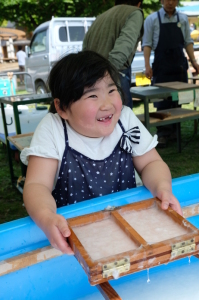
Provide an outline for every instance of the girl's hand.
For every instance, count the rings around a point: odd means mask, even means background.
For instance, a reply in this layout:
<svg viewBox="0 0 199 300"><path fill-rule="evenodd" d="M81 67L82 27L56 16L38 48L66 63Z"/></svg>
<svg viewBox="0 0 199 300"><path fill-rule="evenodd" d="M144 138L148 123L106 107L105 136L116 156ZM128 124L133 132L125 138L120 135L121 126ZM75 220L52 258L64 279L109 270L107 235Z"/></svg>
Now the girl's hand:
<svg viewBox="0 0 199 300"><path fill-rule="evenodd" d="M161 207L163 210L167 210L169 206L175 211L182 216L183 216L183 213L180 205L177 199L170 191L166 190L162 190L157 193L157 197L162 201Z"/></svg>
<svg viewBox="0 0 199 300"><path fill-rule="evenodd" d="M62 216L55 213L51 213L50 216L48 211L48 216L46 216L45 221L43 218L42 222L42 226L41 227L53 247L68 255L74 255L74 253L69 245L66 240L67 237L69 237L71 233L68 227L68 225L66 219Z"/></svg>

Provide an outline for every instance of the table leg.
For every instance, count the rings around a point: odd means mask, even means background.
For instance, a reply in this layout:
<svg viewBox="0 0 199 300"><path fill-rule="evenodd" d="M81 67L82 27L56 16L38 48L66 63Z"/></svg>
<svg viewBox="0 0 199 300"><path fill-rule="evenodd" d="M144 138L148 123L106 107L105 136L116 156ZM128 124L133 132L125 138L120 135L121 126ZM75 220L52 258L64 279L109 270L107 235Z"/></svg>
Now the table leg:
<svg viewBox="0 0 199 300"><path fill-rule="evenodd" d="M11 153L10 144L7 138L8 136L8 132L6 122L6 118L5 114L4 105L5 104L1 103L1 109L3 121L4 130L6 145L8 157L9 165L11 180L12 184L14 184L15 180L14 172L13 168L12 159Z"/></svg>
<svg viewBox="0 0 199 300"><path fill-rule="evenodd" d="M149 130L150 129L149 118L149 100L147 97L145 101L144 99L144 108L145 122L145 127Z"/></svg>
<svg viewBox="0 0 199 300"><path fill-rule="evenodd" d="M198 123L198 119L194 120L194 134L197 134Z"/></svg>
<svg viewBox="0 0 199 300"><path fill-rule="evenodd" d="M17 103L13 103L13 110L15 122L16 132L16 134L21 134L21 129L19 116L18 107Z"/></svg>
<svg viewBox="0 0 199 300"><path fill-rule="evenodd" d="M197 134L198 123L198 119L194 120L194 134ZM196 112L197 109L194 105L194 109Z"/></svg>
<svg viewBox="0 0 199 300"><path fill-rule="evenodd" d="M105 300L122 300L122 299L112 287L109 283L110 282L106 282L102 283L98 285L96 285L96 286L101 293Z"/></svg>
<svg viewBox="0 0 199 300"><path fill-rule="evenodd" d="M179 122L180 123L176 123L177 129L177 138L178 152L181 153L181 123Z"/></svg>
<svg viewBox="0 0 199 300"><path fill-rule="evenodd" d="M27 167L28 166L24 165L20 160L21 166L22 177L26 177Z"/></svg>
<svg viewBox="0 0 199 300"><path fill-rule="evenodd" d="M194 134L197 134L198 120L197 118L195 121L194 119ZM193 84L196 84L196 80L198 80L198 78L196 79L197 78L193 79ZM194 110L196 110L196 107L194 107Z"/></svg>
<svg viewBox="0 0 199 300"><path fill-rule="evenodd" d="M18 107L17 103L13 103L13 108L15 123L16 130L16 134L21 134L21 129L19 116ZM25 177L26 175L27 168L20 160L21 167L22 177Z"/></svg>

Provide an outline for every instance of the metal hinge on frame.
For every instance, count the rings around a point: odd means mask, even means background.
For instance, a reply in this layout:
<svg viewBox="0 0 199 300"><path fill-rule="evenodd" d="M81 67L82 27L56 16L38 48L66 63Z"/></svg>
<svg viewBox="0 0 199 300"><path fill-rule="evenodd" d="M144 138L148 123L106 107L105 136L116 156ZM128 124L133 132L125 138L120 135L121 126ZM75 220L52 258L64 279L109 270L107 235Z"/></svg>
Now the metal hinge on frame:
<svg viewBox="0 0 199 300"><path fill-rule="evenodd" d="M118 274L128 272L130 269L130 260L129 258L126 258L116 261L103 265L103 278L107 278L111 276L114 276L114 274Z"/></svg>
<svg viewBox="0 0 199 300"><path fill-rule="evenodd" d="M195 251L196 246L195 242L195 238L192 238L192 239L185 241L177 243L172 245L171 258L172 258L182 255L190 253L194 251Z"/></svg>

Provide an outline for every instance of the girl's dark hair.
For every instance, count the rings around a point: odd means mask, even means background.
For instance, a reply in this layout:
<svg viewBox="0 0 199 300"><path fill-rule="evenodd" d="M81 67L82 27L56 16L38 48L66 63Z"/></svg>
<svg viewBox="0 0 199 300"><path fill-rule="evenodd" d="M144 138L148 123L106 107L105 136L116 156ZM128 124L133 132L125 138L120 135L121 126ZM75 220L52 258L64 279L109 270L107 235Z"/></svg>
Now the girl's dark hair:
<svg viewBox="0 0 199 300"><path fill-rule="evenodd" d="M101 79L108 73L112 79L116 86L123 100L123 93L121 89L118 71L109 61L102 56L92 51L81 51L83 52L69 54L61 59L55 64L50 72L48 79L48 85L52 95L53 99L58 98L60 101L60 109L64 110L65 109L69 108L72 103L79 100L82 97L85 87L90 87L94 85L99 79ZM51 104L50 112L56 113L54 103Z"/></svg>

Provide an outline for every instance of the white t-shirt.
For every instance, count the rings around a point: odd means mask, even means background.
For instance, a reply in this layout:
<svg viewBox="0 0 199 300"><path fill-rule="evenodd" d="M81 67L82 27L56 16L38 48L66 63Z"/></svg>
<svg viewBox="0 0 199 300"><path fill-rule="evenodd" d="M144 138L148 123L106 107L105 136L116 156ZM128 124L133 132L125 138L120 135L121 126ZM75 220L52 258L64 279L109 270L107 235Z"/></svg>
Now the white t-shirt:
<svg viewBox="0 0 199 300"><path fill-rule="evenodd" d="M18 65L21 66L25 66L25 62L26 54L24 51L21 50L16 53L16 54L18 61Z"/></svg>
<svg viewBox="0 0 199 300"><path fill-rule="evenodd" d="M25 148L21 153L20 157L23 163L27 165L29 156L31 155L56 159L59 161L55 182L56 183L65 147L65 139L63 125L60 116L57 114L48 113L40 122L34 134L29 148ZM91 138L81 135L72 129L66 121L67 133L70 147L88 157L94 160L103 160L111 154L119 141L123 133L121 128L118 122L111 135L105 137L95 138ZM148 131L135 115L131 109L123 105L123 107L120 118L121 123L126 131L136 126L138 126L140 130L140 140L139 144L133 144L133 152L132 156L139 156L144 154L157 146L157 136L152 137Z"/></svg>

